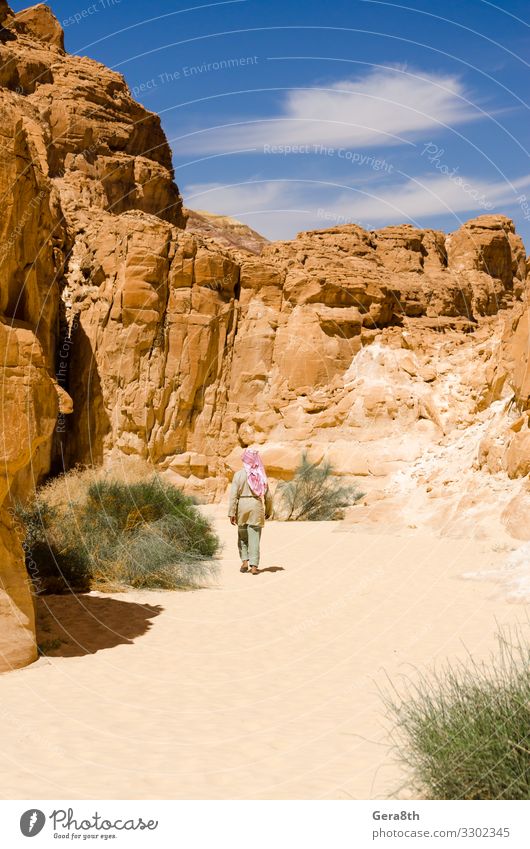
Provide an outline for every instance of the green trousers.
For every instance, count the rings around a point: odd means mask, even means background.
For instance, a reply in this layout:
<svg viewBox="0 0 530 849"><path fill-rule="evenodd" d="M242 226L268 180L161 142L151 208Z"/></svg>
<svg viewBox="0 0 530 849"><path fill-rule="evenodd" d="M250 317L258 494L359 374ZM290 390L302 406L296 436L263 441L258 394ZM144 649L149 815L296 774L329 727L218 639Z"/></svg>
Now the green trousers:
<svg viewBox="0 0 530 849"><path fill-rule="evenodd" d="M258 566L260 558L260 540L262 528L260 526L247 524L243 525L238 525L238 547L240 555L242 561L249 560L250 566Z"/></svg>

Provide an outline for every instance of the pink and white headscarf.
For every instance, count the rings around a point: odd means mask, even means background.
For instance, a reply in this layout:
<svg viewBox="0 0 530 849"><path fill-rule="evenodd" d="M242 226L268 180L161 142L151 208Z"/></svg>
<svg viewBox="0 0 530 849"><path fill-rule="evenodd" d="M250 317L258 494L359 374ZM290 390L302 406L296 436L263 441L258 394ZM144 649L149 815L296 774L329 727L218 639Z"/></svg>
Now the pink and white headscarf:
<svg viewBox="0 0 530 849"><path fill-rule="evenodd" d="M261 457L258 451L250 448L246 448L242 455L242 459L247 476L248 483L253 493L259 497L264 495L268 486L268 481Z"/></svg>

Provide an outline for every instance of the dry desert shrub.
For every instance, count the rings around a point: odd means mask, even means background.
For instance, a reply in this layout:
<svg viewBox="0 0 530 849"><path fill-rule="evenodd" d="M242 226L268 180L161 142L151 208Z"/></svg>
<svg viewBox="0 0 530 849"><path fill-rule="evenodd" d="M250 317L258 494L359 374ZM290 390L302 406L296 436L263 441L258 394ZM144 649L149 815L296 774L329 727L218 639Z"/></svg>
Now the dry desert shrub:
<svg viewBox="0 0 530 849"><path fill-rule="evenodd" d="M432 799L488 800L500 799L517 800L530 798L530 650L518 635L514 640L501 633L498 637L500 650L498 656L487 663L476 663L471 660L466 664L448 665L437 675L422 675L413 683L409 682L404 696L395 691L385 697L391 715L397 722L397 747L400 758L411 770L417 793Z"/></svg>
<svg viewBox="0 0 530 849"><path fill-rule="evenodd" d="M209 521L200 512L194 500L164 480L149 467L149 475L137 466L135 474L115 470L75 469L53 480L40 489L32 504L16 504L17 515L25 533L24 545L30 574L39 588L56 593L69 589L80 591L97 588L113 589L122 587L175 589L196 586L216 571L214 556L219 548L219 541Z"/></svg>
<svg viewBox="0 0 530 849"><path fill-rule="evenodd" d="M335 475L333 468L327 460L311 463L305 451L291 481L280 483L276 491L275 517L285 521L313 521L342 519L346 508L353 505L364 496L355 486L342 483L339 477Z"/></svg>

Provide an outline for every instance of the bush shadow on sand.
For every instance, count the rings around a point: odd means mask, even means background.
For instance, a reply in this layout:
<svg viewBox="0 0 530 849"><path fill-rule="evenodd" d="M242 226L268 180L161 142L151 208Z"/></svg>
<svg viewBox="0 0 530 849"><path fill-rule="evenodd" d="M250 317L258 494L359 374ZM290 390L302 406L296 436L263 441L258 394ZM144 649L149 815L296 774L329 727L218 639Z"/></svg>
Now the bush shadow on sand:
<svg viewBox="0 0 530 849"><path fill-rule="evenodd" d="M122 601L109 596L102 597L96 595L68 593L59 595L48 595L37 598L36 608L37 640L40 655L56 657L77 657L95 653L101 650L132 643L139 637L147 633L152 624L152 620L165 609L159 605L140 604L132 601Z"/></svg>

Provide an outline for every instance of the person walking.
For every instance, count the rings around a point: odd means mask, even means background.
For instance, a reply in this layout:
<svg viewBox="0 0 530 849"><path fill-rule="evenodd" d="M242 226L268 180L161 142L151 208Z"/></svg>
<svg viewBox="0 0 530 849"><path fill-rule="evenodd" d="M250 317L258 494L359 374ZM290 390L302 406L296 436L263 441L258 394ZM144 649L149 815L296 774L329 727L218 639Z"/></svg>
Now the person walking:
<svg viewBox="0 0 530 849"><path fill-rule="evenodd" d="M258 567L260 559L260 546L261 532L266 519L270 518L272 514L272 498L268 484L267 476L259 452L254 449L246 448L242 455L243 468L236 472L232 482L229 501L228 516L232 525L238 525L238 548L242 563L240 572L248 572L250 562L250 572L255 575L259 573Z"/></svg>

